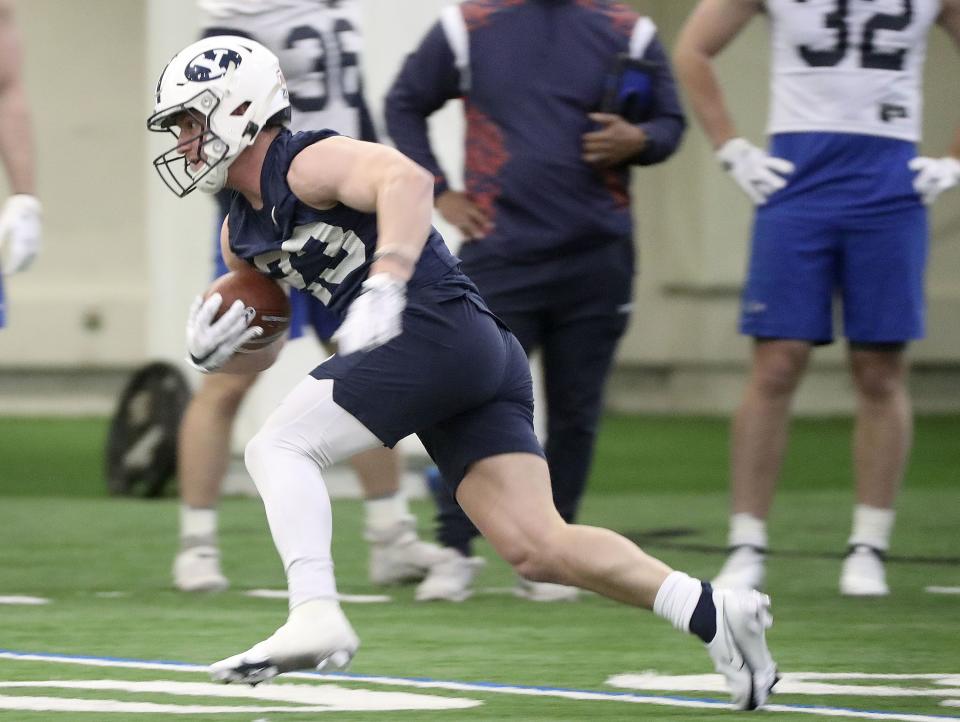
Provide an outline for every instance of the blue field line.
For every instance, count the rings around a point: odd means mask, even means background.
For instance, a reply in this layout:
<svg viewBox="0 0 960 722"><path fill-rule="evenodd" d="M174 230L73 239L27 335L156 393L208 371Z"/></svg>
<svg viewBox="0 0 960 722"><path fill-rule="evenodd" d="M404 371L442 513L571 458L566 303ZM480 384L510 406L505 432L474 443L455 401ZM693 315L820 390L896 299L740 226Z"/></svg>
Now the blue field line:
<svg viewBox="0 0 960 722"><path fill-rule="evenodd" d="M680 707L709 708L720 710L730 709L729 703L715 699L633 694L628 692L585 690L544 686L516 685L492 682L467 682L414 677L392 677L344 673L293 672L285 674L283 678L292 678L362 683L467 692L486 692L527 696L557 697L585 701L612 701ZM207 672L208 666L168 660L143 660L124 658L21 651L0 649L0 660L42 661L93 666L195 672ZM939 722L943 720L960 720L958 716L869 710L800 704L774 704L763 706L760 712L779 712L906 722Z"/></svg>
<svg viewBox="0 0 960 722"><path fill-rule="evenodd" d="M112 666L134 668L170 668L175 671L207 671L209 665L196 665L179 661L165 660L143 660L106 656L75 655L58 653L28 652L0 649L0 658L15 659L26 661L44 661L83 664L88 663L94 666Z"/></svg>

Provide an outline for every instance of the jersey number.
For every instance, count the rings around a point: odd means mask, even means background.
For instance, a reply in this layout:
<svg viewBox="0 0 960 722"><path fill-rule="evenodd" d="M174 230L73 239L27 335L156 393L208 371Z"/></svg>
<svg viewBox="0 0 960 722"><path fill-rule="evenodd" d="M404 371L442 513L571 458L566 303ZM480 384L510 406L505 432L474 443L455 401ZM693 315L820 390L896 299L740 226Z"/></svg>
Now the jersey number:
<svg viewBox="0 0 960 722"><path fill-rule="evenodd" d="M902 0L902 11L896 15L879 13L872 16L865 25L859 47L860 53L860 66L866 69L902 70L907 52L905 47L889 51L879 50L875 44L876 31L904 31L913 19L913 0ZM848 20L850 0L836 0L836 6L833 11L824 15L824 27L836 32L836 45L828 49L814 49L806 45L799 46L798 51L808 65L815 67L832 67L840 63L846 55L850 46L850 32ZM804 3L808 0L796 0L796 2Z"/></svg>
<svg viewBox="0 0 960 722"><path fill-rule="evenodd" d="M310 25L295 26L287 35L285 47L292 50L300 42L309 42L318 44L318 51L311 70L317 77L317 94L308 95L291 90L290 99L294 108L302 112L315 112L325 110L334 88L338 88L345 102L352 107L360 105L359 59L357 53L346 49L351 44L349 37L356 34L354 26L346 19L340 18L335 21L332 34L326 35ZM339 74L334 78L329 62L330 52L335 49L339 60ZM328 47L331 43L335 48Z"/></svg>
<svg viewBox="0 0 960 722"><path fill-rule="evenodd" d="M295 227L289 239L283 242L281 250L270 251L257 255L254 259L255 265L264 273L276 278L280 276L292 287L310 293L325 305L329 304L332 298L331 287L335 288L351 273L361 267L366 260L366 249L361 239L352 231L319 222Z"/></svg>

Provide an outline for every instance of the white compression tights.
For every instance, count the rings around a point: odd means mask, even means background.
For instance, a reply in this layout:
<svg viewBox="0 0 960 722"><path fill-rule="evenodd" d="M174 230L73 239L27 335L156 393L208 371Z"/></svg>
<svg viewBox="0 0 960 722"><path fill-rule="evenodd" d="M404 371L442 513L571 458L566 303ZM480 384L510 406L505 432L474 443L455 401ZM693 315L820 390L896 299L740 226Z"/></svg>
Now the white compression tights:
<svg viewBox="0 0 960 722"><path fill-rule="evenodd" d="M333 380L317 380L309 376L292 390L246 447L245 461L263 502L272 536L287 575L290 609L313 598L335 598L336 590L331 553L332 516L329 495L322 476L323 468L360 452L383 444L354 417L332 400Z"/></svg>

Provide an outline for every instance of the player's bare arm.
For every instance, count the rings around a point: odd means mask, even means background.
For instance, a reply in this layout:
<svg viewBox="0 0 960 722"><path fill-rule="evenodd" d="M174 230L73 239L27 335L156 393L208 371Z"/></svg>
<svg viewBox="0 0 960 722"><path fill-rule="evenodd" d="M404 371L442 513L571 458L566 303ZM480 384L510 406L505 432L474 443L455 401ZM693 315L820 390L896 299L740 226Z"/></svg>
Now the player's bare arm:
<svg viewBox="0 0 960 722"><path fill-rule="evenodd" d="M959 51L960 49L960 0L942 0L942 9L939 17L938 22L950 36L953 40ZM960 126L958 126L955 133L953 142L949 150L949 154L955 158L960 159Z"/></svg>
<svg viewBox="0 0 960 722"><path fill-rule="evenodd" d="M7 0L0 0L0 62L0 91L5 90L16 78L19 73L20 61L19 44L13 19L13 7Z"/></svg>
<svg viewBox="0 0 960 722"><path fill-rule="evenodd" d="M737 135L711 60L720 53L762 9L762 0L702 0L688 18L679 36L674 53L674 64L677 75L685 89L696 114L706 134L716 149Z"/></svg>
<svg viewBox="0 0 960 722"><path fill-rule="evenodd" d="M386 146L335 136L313 144L300 152L290 165L287 180L293 193L305 203L319 209L328 208L340 203L363 212L375 212L378 217L377 259L371 268L371 275L386 272L404 281L409 280L430 231L433 205L433 177L425 170L394 149Z"/></svg>
<svg viewBox="0 0 960 722"><path fill-rule="evenodd" d="M12 5L5 0L0 0L0 156L12 193L0 207L0 246L3 250L5 274L12 274L27 269L39 253L42 244L41 203L35 196L35 160L29 106L21 75L21 43L14 20Z"/></svg>
<svg viewBox="0 0 960 722"><path fill-rule="evenodd" d="M761 0L702 0L690 16L681 32L674 55L677 74L688 95L705 133L717 151L716 155L723 168L755 204L762 205L774 193L786 185L785 177L794 171L793 164L784 159L772 157L765 151L744 138L738 137L713 66L713 60L763 7Z"/></svg>
<svg viewBox="0 0 960 722"><path fill-rule="evenodd" d="M256 350L236 353L218 369L217 373L235 374L244 375L258 373L267 369L275 363L285 343L285 336L281 335L278 339L263 347Z"/></svg>
<svg viewBox="0 0 960 722"><path fill-rule="evenodd" d="M945 191L960 186L960 126L958 126L946 155L939 157L922 156L915 158L910 162L909 167L916 174L913 182L914 188L927 204L932 204ZM937 21L951 37L956 45L960 48L960 0L943 0Z"/></svg>
<svg viewBox="0 0 960 722"><path fill-rule="evenodd" d="M21 79L22 54L20 38L15 24L12 4L6 0L0 0L0 122L0 156L6 169L12 191L18 194L35 194L32 136L28 103Z"/></svg>

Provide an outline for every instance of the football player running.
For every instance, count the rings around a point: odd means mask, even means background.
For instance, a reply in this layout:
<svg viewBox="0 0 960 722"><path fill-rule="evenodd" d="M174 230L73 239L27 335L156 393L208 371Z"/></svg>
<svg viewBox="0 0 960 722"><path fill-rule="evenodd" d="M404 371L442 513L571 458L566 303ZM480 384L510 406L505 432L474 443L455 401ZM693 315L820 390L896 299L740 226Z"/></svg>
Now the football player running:
<svg viewBox="0 0 960 722"><path fill-rule="evenodd" d="M182 196L199 186L238 191L222 232L223 254L231 268L246 265L297 288L305 288L345 320L338 330L339 352L319 365L285 398L246 447L245 461L263 501L272 536L287 573L290 617L271 637L210 667L215 680L253 684L294 669L342 669L356 652L360 641L338 605L331 553L331 506L322 475L330 465L366 449L390 446L411 433L418 434L461 506L499 554L525 578L579 586L628 604L644 607L704 640L717 669L726 676L736 707L747 709L764 704L777 673L764 636L771 621L768 598L756 591L714 591L709 584L671 569L610 530L565 523L553 504L548 468L532 426L532 386L526 357L516 338L495 319L432 225L433 176L394 149L341 136L329 130L292 134L284 127L289 109L287 89L276 56L248 38L212 37L187 47L174 57L161 74L150 129L175 133L176 145L153 162L169 186ZM188 346L194 358L218 358L248 338L251 330L228 314L201 332L197 325L210 313L201 306L189 325ZM209 372L263 367L273 348L229 357L222 367L206 365ZM202 305L217 306L221 300L215 294Z"/></svg>
<svg viewBox="0 0 960 722"><path fill-rule="evenodd" d="M376 135L363 95L360 60L361 40L358 0L343 0L335 4L304 0L198 0L204 36L229 34L254 38L278 52L291 87L292 129L297 130L332 128L352 137L376 141ZM231 432L239 406L258 378L258 373L206 375L192 398L180 428L178 444L178 477L180 485L180 547L173 564L173 583L180 591L220 591L230 584L221 569L217 506L228 464ZM369 578L374 585L421 580L432 567L444 561L448 555L436 545L421 540L416 532L416 521L399 486L403 462L399 451L383 448L365 452L350 460L363 490L365 517L364 537L369 543ZM339 322L317 297L296 288L291 291L292 319L290 339L304 335L304 326L312 326L319 341L327 343ZM233 193L227 189L216 194L222 217L228 213ZM225 273L218 233L215 242L216 275Z"/></svg>
<svg viewBox="0 0 960 722"><path fill-rule="evenodd" d="M751 376L732 427L730 556L714 583L718 587L761 588L765 578L766 524L786 445L790 404L814 346L833 342L832 301L835 291L841 296L848 357L857 399L853 446L856 503L847 556L840 574L840 591L845 595L876 596L889 594L883 561L894 523L894 505L912 442L912 416L907 384L906 345L924 334L924 282L928 237L927 204L960 181L960 128L947 155L936 158L917 156L921 116L921 78L928 31L936 22L960 44L960 0L701 0L682 31L674 53L677 71L721 165L757 206L748 276L742 299L740 331L754 339ZM773 41L768 151L739 136L711 62L755 15L766 12Z"/></svg>

